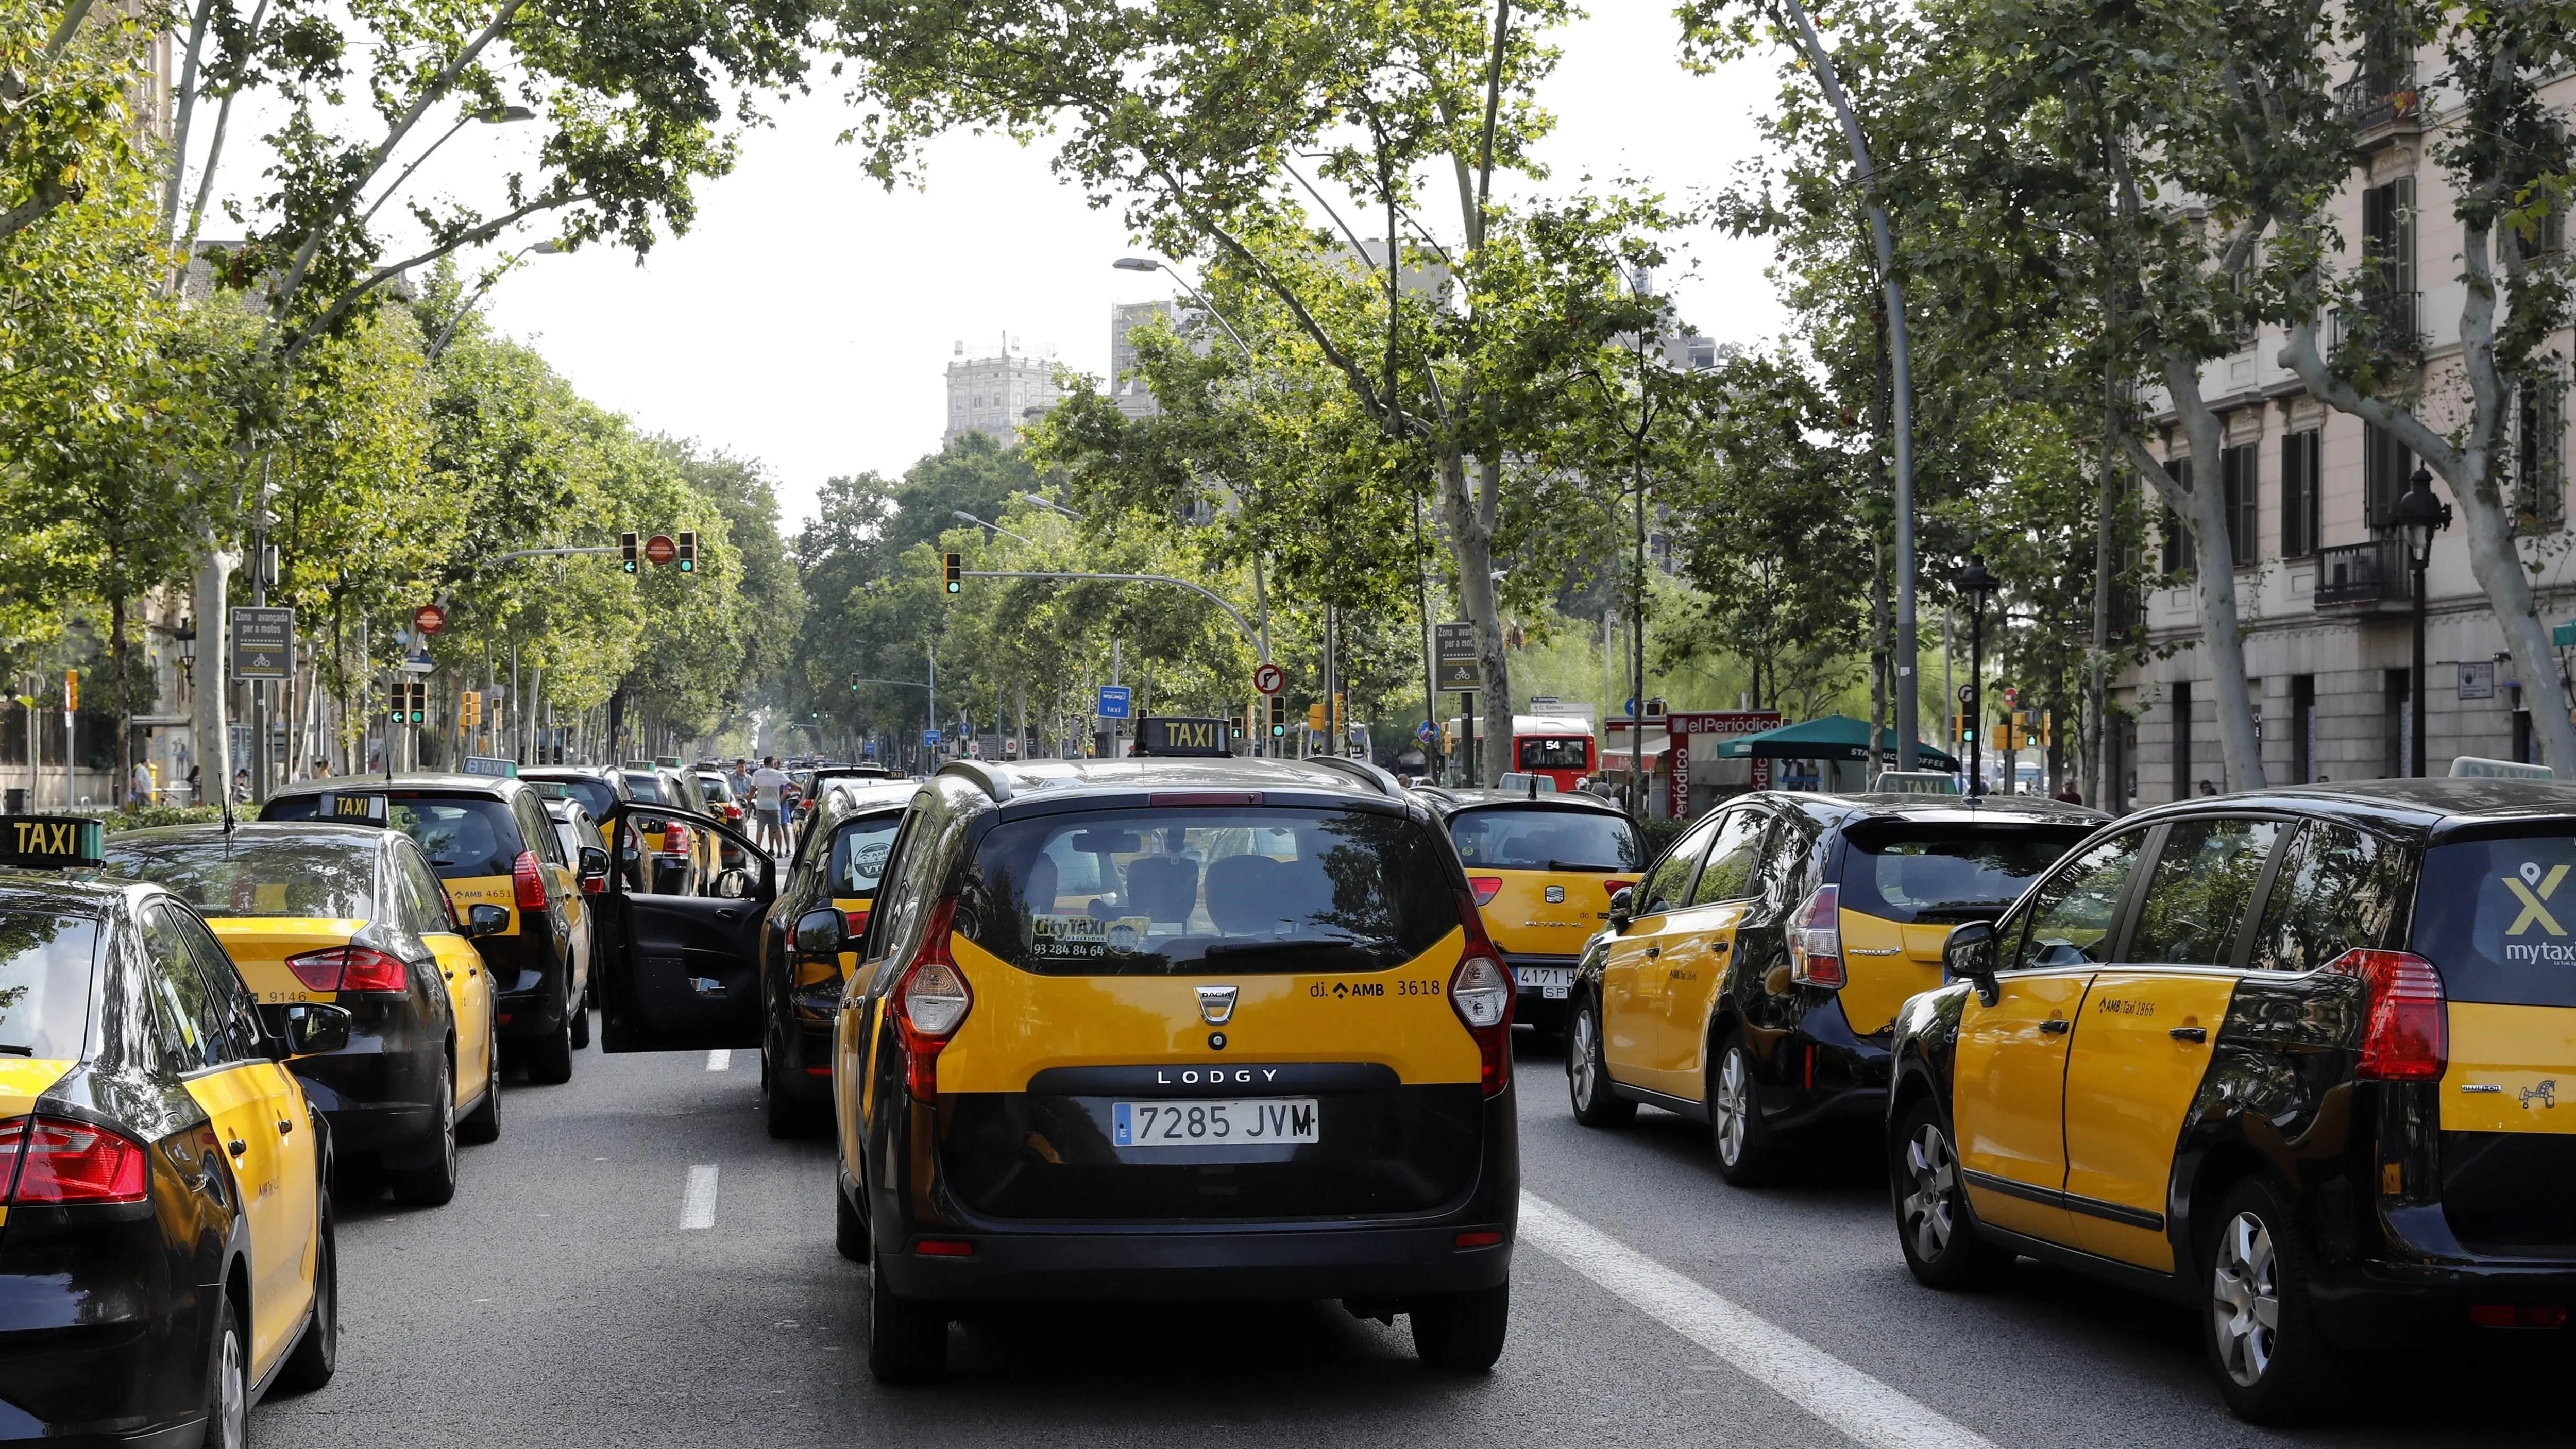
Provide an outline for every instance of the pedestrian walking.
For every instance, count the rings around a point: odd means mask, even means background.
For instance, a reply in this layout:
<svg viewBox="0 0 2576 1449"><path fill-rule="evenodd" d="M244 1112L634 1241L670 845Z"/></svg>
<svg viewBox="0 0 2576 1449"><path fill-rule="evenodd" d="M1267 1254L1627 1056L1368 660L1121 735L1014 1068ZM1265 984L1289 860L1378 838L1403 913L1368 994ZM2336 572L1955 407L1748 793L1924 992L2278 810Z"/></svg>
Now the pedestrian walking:
<svg viewBox="0 0 2576 1449"><path fill-rule="evenodd" d="M751 776L751 790L756 816L756 836L764 849L775 853L784 849L786 839L782 816L786 791L793 781L779 766L778 756L765 757L761 768Z"/></svg>

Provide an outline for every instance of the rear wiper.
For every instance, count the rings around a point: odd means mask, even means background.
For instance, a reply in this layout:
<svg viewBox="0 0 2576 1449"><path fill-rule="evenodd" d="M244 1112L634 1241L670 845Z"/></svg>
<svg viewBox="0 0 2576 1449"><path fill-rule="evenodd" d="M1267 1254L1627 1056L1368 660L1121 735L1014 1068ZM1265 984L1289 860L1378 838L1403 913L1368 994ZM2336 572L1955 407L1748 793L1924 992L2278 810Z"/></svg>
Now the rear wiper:
<svg viewBox="0 0 2576 1449"><path fill-rule="evenodd" d="M1222 941L1211 943L1200 952L1203 958L1235 957L1268 954L1289 954L1326 955L1339 957L1356 956L1374 964L1381 956L1376 948L1356 943L1336 941L1260 940L1256 941Z"/></svg>
<svg viewBox="0 0 2576 1449"><path fill-rule="evenodd" d="M1547 863L1547 870L1562 872L1582 872L1611 874L1631 869L1631 867L1585 863L1551 859Z"/></svg>
<svg viewBox="0 0 2576 1449"><path fill-rule="evenodd" d="M32 1058L36 1055L32 1047L18 1044L0 1043L0 1054Z"/></svg>

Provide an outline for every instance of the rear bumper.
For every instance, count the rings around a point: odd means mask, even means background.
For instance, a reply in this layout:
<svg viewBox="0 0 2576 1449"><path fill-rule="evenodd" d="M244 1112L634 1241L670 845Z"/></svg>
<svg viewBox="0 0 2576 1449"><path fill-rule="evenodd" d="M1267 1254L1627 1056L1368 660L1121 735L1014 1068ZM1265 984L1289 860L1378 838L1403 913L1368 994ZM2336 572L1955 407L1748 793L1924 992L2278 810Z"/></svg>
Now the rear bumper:
<svg viewBox="0 0 2576 1449"><path fill-rule="evenodd" d="M1569 1018L1573 976L1580 957L1505 952L1503 957L1520 983L1515 1001L1514 1022L1542 1032L1562 1032ZM1530 974L1532 968L1562 972L1564 983L1555 997L1546 996L1544 986L1533 980Z"/></svg>
<svg viewBox="0 0 2576 1449"><path fill-rule="evenodd" d="M494 942L506 942L517 958L505 963L492 961L492 951L485 955L496 983L507 983L496 994L494 1005L497 1034L504 1038L544 1037L562 1029L567 1017L564 954L550 930L490 939Z"/></svg>
<svg viewBox="0 0 2576 1449"><path fill-rule="evenodd" d="M2362 1347L2454 1340L2475 1335L2576 1347L2576 1334L2566 1329L2518 1329L2481 1327L2471 1317L2472 1308L2490 1305L2576 1310L2576 1262L2480 1262L2414 1263L2365 1262L2323 1273L2312 1296L2328 1335L2343 1346Z"/></svg>
<svg viewBox="0 0 2576 1449"><path fill-rule="evenodd" d="M972 1257L925 1256L913 1250L918 1238L890 1245L881 1260L892 1288L901 1297L954 1301L1037 1300L1305 1300L1349 1297L1395 1298L1493 1287L1509 1278L1512 1221L1418 1227L1037 1234L941 1235L943 1241L969 1240L976 1248ZM1505 1233L1500 1244L1460 1249L1458 1233L1478 1228Z"/></svg>
<svg viewBox="0 0 2576 1449"><path fill-rule="evenodd" d="M408 1002L370 1004L346 1049L329 1055L297 1058L288 1063L310 1103L324 1114L337 1148L363 1153L415 1142L435 1131L434 1105L440 1068L445 1058L444 1034L434 1036L413 1018L414 1007Z"/></svg>
<svg viewBox="0 0 2576 1449"><path fill-rule="evenodd" d="M140 1273L77 1265L67 1258L53 1265L70 1271L0 1275L0 1443L36 1442L85 1445L195 1446L199 1441L207 1376L206 1325L211 1319L214 1292ZM130 1235L140 1240L157 1236L147 1220Z"/></svg>
<svg viewBox="0 0 2576 1449"><path fill-rule="evenodd" d="M1745 1033L1758 1059L1765 1122L1772 1130L1793 1132L1882 1119L1887 1109L1893 1060L1884 1039L1855 1037L1847 1025L1837 994L1819 991L1824 1000L1809 1004L1787 1031Z"/></svg>
<svg viewBox="0 0 2576 1449"><path fill-rule="evenodd" d="M791 1020L774 1039L781 1042L776 1058L770 1063L771 1079L768 1090L796 1102L819 1103L831 1100L833 1037L829 1027L818 1030Z"/></svg>

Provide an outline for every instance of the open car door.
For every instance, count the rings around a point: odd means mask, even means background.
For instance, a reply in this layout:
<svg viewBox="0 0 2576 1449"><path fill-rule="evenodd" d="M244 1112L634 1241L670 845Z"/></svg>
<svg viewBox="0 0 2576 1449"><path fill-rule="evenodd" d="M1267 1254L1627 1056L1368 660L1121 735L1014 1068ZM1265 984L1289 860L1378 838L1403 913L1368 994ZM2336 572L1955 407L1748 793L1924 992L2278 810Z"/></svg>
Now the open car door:
<svg viewBox="0 0 2576 1449"><path fill-rule="evenodd" d="M614 860L637 847L635 816L674 820L708 832L742 851L745 869L720 876L716 896L663 895L638 891L623 872L613 872L595 902L595 971L602 1014L601 1049L606 1052L756 1048L762 1037L758 961L763 919L777 893L777 865L756 843L721 821L666 805L621 800L609 811Z"/></svg>

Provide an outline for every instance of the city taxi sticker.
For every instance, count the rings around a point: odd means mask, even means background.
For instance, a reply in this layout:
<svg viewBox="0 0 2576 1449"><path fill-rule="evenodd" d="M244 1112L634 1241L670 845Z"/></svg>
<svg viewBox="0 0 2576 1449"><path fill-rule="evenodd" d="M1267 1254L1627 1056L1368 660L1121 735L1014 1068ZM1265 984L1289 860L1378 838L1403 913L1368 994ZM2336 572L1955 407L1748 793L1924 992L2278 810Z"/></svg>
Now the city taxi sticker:
<svg viewBox="0 0 2576 1449"><path fill-rule="evenodd" d="M1132 955L1142 948L1150 922L1144 915L1099 920L1088 915L1044 913L1032 915L1032 955L1060 959L1074 959Z"/></svg>

